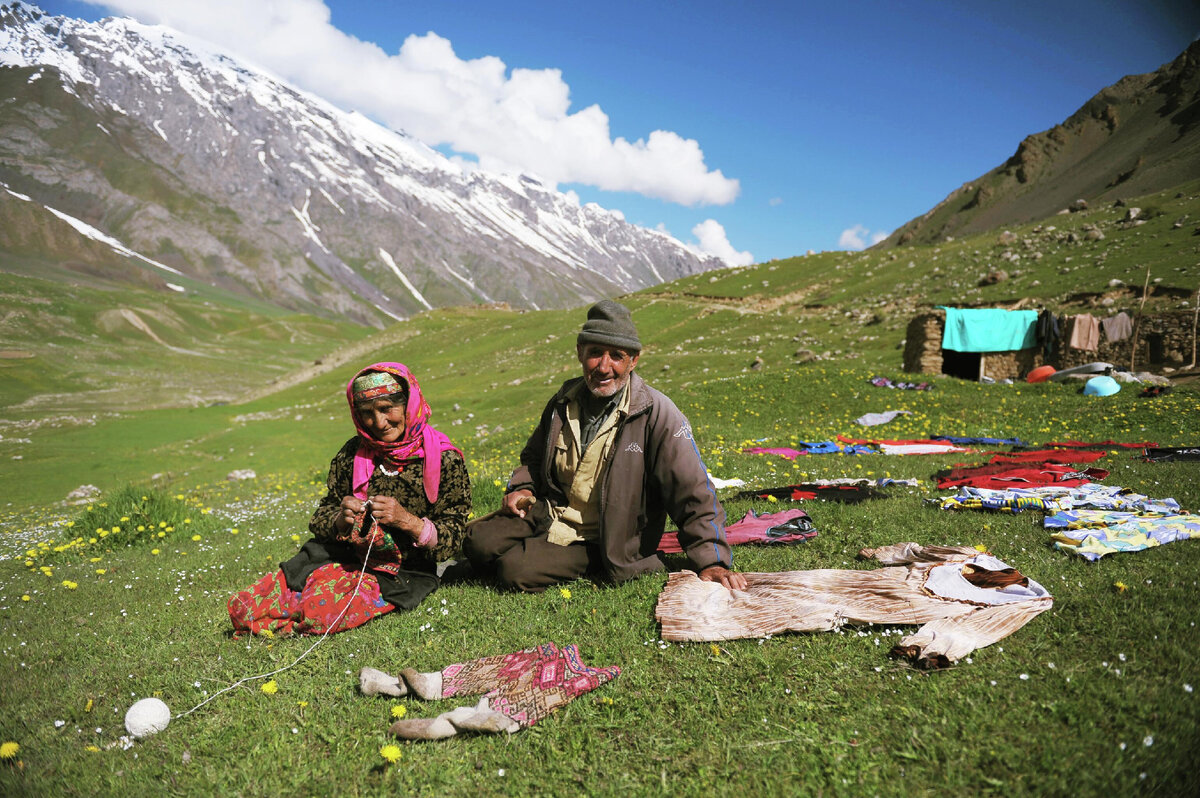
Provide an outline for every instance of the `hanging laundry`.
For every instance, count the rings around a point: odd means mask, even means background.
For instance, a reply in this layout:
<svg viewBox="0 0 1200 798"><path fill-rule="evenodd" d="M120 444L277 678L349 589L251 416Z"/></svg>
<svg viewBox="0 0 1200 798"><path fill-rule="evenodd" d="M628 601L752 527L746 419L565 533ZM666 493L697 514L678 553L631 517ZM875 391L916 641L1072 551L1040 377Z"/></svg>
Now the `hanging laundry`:
<svg viewBox="0 0 1200 798"><path fill-rule="evenodd" d="M904 414L911 414L911 411L903 410L890 410L882 412L865 414L856 419L856 423L865 426L874 426L884 424L890 422L898 416Z"/></svg>
<svg viewBox="0 0 1200 798"><path fill-rule="evenodd" d="M1099 344L1099 321L1090 314L1079 314L1071 317L1071 330L1069 340L1069 347L1085 351L1097 351Z"/></svg>
<svg viewBox="0 0 1200 798"><path fill-rule="evenodd" d="M1039 314L1035 311L992 309L963 309L938 306L945 311L946 317L942 344L943 348L963 352L994 352L1019 350L1033 348L1037 342L1035 327Z"/></svg>
<svg viewBox="0 0 1200 798"><path fill-rule="evenodd" d="M1024 446L1029 445L1017 438L972 437L960 437L941 435L931 436L931 440L951 443L961 445L968 445L972 444L985 445L1001 445Z"/></svg>
<svg viewBox="0 0 1200 798"><path fill-rule="evenodd" d="M1056 358L1061 345L1061 327L1057 316L1048 310L1043 309L1039 314L1036 324L1036 338L1041 345L1044 358L1048 360Z"/></svg>
<svg viewBox="0 0 1200 798"><path fill-rule="evenodd" d="M807 513L799 509L790 509L776 513L767 513L760 515L751 510L739 521L726 527L726 540L731 546L750 543L767 544L784 544L805 542L819 534ZM656 551L666 554L682 553L682 548L675 530L663 534Z"/></svg>
<svg viewBox="0 0 1200 798"><path fill-rule="evenodd" d="M853 484L825 485L810 483L805 483L780 487L741 491L733 497L737 499L765 499L769 497L787 501L820 500L848 503L856 503L866 500L887 497L883 493L870 486Z"/></svg>
<svg viewBox="0 0 1200 798"><path fill-rule="evenodd" d="M1016 573L1004 562L968 547L921 546L911 542L860 551L860 556L892 566L870 570L829 569L772 573L746 573L747 589L729 590L716 583L702 581L691 571L672 573L656 605L656 618L661 624L664 641L710 641L762 637L788 631L804 632L837 630L846 624L924 624L918 631L903 638L890 652L892 656L908 658L922 668L943 668L1015 632L1054 604L1051 596L1041 585Z"/></svg>
<svg viewBox="0 0 1200 798"><path fill-rule="evenodd" d="M1111 342L1117 342L1127 339L1132 336L1133 329L1132 322L1129 316L1123 310L1114 316L1103 319L1101 322L1107 340Z"/></svg>
<svg viewBox="0 0 1200 798"><path fill-rule="evenodd" d="M1145 448L1142 459L1148 462L1200 461L1200 446L1190 446L1188 447L1149 447Z"/></svg>

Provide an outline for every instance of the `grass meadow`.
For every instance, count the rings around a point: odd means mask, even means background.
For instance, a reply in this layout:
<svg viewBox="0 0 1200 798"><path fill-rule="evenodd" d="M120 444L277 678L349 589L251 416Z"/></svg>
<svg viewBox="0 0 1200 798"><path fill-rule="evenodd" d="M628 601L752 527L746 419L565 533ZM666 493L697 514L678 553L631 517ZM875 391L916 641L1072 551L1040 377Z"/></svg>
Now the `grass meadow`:
<svg viewBox="0 0 1200 798"><path fill-rule="evenodd" d="M868 378L923 379L898 372L907 306L970 280L996 253L992 236L887 254L833 253L692 278L628 297L647 347L638 369L688 414L710 472L762 488L835 477L917 478L919 487L888 487L886 498L855 505L804 503L820 534L803 546L735 548L735 566L746 571L872 567L855 560L859 548L903 541L982 546L1051 590L1056 605L1014 635L941 672L923 672L886 656L906 628L883 626L707 644L664 644L653 618L662 575L614 586L581 581L537 596L502 594L470 580L447 583L411 614L397 612L312 647L313 638L231 638L226 598L295 553L323 487L327 461L352 432L341 389L356 367L378 360L402 360L415 372L434 410L433 421L467 452L477 515L494 509L523 441L551 390L578 371L572 352L582 310L524 313L492 308L442 309L381 332L347 328L323 339L319 321L298 322L276 340L245 310L206 317L217 331L241 330L241 345L217 335L192 398L222 396L231 384L272 386L248 402L170 401L152 349L88 331L47 350L31 337L7 343L33 355L0 362L7 380L0 420L0 785L3 795L666 795L1189 795L1200 787L1199 543L1186 541L1092 563L1054 549L1038 514L950 513L929 506L939 468L986 461L988 448L938 456L814 455L792 461L742 450L850 437L921 438L933 435L1016 437L1035 444L1072 440L1150 441L1168 446L1200 443L1200 393L1187 383L1158 398L1140 398L1131 386L1108 398L1082 396L1078 384L986 385L934 378L931 392L877 389ZM458 703L365 698L356 691L359 667L428 669L547 642L578 644L588 664L622 667L620 677L517 735L400 744L396 762L381 756L393 716L435 716ZM1110 254L1045 247L1041 269L1021 277L1058 293L1063 268L1078 290L1142 277L1148 251L1171 284L1196 286L1195 244L1168 224L1176 211L1169 196L1149 224L1126 232L1116 227L1119 210L1091 219L1108 226ZM1097 465L1112 471L1106 482L1200 508L1200 463L1141 463L1135 449L1113 448ZM165 732L123 745L123 715L135 699L160 696L177 715ZM109 381L71 382L101 350L125 369ZM791 505L735 499L722 492L730 519ZM883 427L859 427L856 417L885 410L910 411ZM66 493L87 483L103 491L87 504L65 505ZM39 304L13 295L38 288L23 278L5 285L13 307ZM185 714L238 680L288 667L270 679L250 681ZM170 344L193 349L187 312L175 309L183 331ZM112 299L72 293L77 315ZM794 362L800 347L830 356L815 363ZM186 372L189 355L171 349L165 362ZM961 290L985 303L994 287ZM239 469L254 469L254 479L226 480Z"/></svg>

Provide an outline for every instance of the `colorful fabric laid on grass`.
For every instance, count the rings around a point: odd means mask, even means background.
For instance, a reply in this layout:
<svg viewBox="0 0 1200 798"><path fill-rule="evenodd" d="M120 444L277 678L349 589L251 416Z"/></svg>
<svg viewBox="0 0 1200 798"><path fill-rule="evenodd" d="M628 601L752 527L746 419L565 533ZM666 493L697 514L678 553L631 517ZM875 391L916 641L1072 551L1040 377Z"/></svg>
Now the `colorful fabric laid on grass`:
<svg viewBox="0 0 1200 798"><path fill-rule="evenodd" d="M1128 443L1118 442L1110 440L1095 442L1081 442L1077 441L1055 442L1043 444L1048 447L1061 448L1091 449L1098 448L1108 449L1113 448L1136 448L1157 447L1158 443L1152 442Z"/></svg>
<svg viewBox="0 0 1200 798"><path fill-rule="evenodd" d="M935 441L946 442L958 445L1001 445L1026 446L1027 444L1017 438L973 437L964 437L940 435L931 436L931 440Z"/></svg>
<svg viewBox="0 0 1200 798"><path fill-rule="evenodd" d="M897 416L905 414L911 414L911 411L903 410L890 410L881 412L864 414L856 419L856 423L863 426L875 426L884 424L894 420Z"/></svg>
<svg viewBox="0 0 1200 798"><path fill-rule="evenodd" d="M877 387L883 387L891 389L925 391L932 389L932 384L927 382L916 383L908 382L895 382L886 377L878 376L873 376L867 381L871 384Z"/></svg>
<svg viewBox="0 0 1200 798"><path fill-rule="evenodd" d="M735 495L734 499L765 499L769 497L786 501L821 500L848 503L855 503L870 499L885 498L885 494L868 485L850 484L828 485L807 483L752 490L744 490Z"/></svg>
<svg viewBox="0 0 1200 798"><path fill-rule="evenodd" d="M1115 525L1098 528L1062 529L1051 536L1056 548L1082 556L1093 562L1108 554L1123 552L1133 552L1200 536L1200 515L1180 515L1148 516L1144 515Z"/></svg>
<svg viewBox="0 0 1200 798"><path fill-rule="evenodd" d="M921 667L942 668L1015 632L1054 604L1051 595L1041 586L1015 572L1000 560L967 547L920 546L912 542L861 551L859 555L893 567L866 570L832 569L770 573L746 573L747 589L732 591L717 583L705 582L690 571L671 573L656 605L656 618L661 624L664 641L711 641L763 637L784 632L834 631L847 624L922 624L921 628L901 640L890 655L908 658Z"/></svg>
<svg viewBox="0 0 1200 798"><path fill-rule="evenodd" d="M1200 446L1190 446L1188 447L1149 447L1145 448L1142 459L1147 462L1200 461Z"/></svg>
<svg viewBox="0 0 1200 798"><path fill-rule="evenodd" d="M967 452L972 450L932 439L855 439L839 434L837 440L846 444L878 446L884 454L900 455L909 454L937 454Z"/></svg>
<svg viewBox="0 0 1200 798"><path fill-rule="evenodd" d="M1045 519L1045 526L1068 528L1073 520L1104 517L1085 514L1089 511L1164 515L1177 514L1181 511L1178 502L1172 498L1154 499L1129 491L1122 487L1089 483L1075 487L1066 487L1061 485L1024 488L989 489L971 486L961 486L957 495L928 500L940 508L949 510L976 509L1010 512L1017 512L1028 509L1041 510L1053 514Z"/></svg>
<svg viewBox="0 0 1200 798"><path fill-rule="evenodd" d="M576 645L564 645L561 650L553 643L546 644L508 654L485 657L449 666L441 670L443 698L468 695L485 695L491 709L503 714L524 728L531 726L576 698L616 678L620 673L620 667L595 668L585 665Z"/></svg>
<svg viewBox="0 0 1200 798"><path fill-rule="evenodd" d="M281 636L291 635L336 633L357 627L374 618L391 612L396 607L383 599L378 581L370 572L364 575L358 570L348 570L339 563L330 562L318 567L307 580L302 591L289 589L283 570L264 575L248 589L234 594L228 602L228 610L235 634L242 633L261 634L265 632Z"/></svg>
<svg viewBox="0 0 1200 798"><path fill-rule="evenodd" d="M1005 463L1054 463L1058 464L1081 463L1091 463L1108 455L1105 451L1074 450L1039 450L1007 453L1002 452L994 454L988 462L992 464Z"/></svg>
<svg viewBox="0 0 1200 798"><path fill-rule="evenodd" d="M963 487L957 495L926 500L932 504L936 504L941 510L982 510L1015 513L1031 509L1046 512L1052 512L1059 508L1054 499L1032 496L1013 495L1008 491L987 491L983 489Z"/></svg>
<svg viewBox="0 0 1200 798"><path fill-rule="evenodd" d="M752 510L747 512L740 521L727 526L725 530L728 545L738 545L750 543L761 544L785 544L805 542L818 534L808 514L801 509L790 509L775 513L759 514ZM677 531L663 533L656 551L666 554L682 553Z"/></svg>
<svg viewBox="0 0 1200 798"><path fill-rule="evenodd" d="M1052 485L1063 487L1071 487L1106 478L1110 473L1102 469L1090 468L1082 471L1067 464L1001 464L954 468L937 476L938 488L943 489L964 486L998 489Z"/></svg>

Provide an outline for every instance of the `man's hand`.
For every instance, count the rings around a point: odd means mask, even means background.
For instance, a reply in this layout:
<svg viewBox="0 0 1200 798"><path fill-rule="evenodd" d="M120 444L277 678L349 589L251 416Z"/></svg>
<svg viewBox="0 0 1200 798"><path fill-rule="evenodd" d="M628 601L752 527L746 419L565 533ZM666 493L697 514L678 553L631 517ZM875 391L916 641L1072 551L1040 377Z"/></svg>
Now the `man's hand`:
<svg viewBox="0 0 1200 798"><path fill-rule="evenodd" d="M533 505L536 500L532 491L525 489L509 492L504 497L501 509L502 514L521 518L525 518L527 508Z"/></svg>
<svg viewBox="0 0 1200 798"><path fill-rule="evenodd" d="M702 570L699 574L699 578L704 581L716 582L731 590L744 590L747 586L747 581L744 575L730 570L720 565L712 565Z"/></svg>

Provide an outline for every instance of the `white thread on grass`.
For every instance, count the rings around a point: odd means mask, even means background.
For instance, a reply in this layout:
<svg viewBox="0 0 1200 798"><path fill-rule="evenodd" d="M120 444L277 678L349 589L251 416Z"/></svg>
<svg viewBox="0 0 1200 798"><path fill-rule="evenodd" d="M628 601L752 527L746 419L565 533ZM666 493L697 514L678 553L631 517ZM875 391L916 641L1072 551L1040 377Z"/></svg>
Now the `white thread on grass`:
<svg viewBox="0 0 1200 798"><path fill-rule="evenodd" d="M366 564L373 546L374 537L368 541L368 547L363 559L363 566L350 600L325 633L293 662L285 666L263 674L245 677L215 693L194 707L176 716L176 719L185 717L219 696L243 684L257 680L271 677L290 669L301 662L313 650L333 631L349 609L358 593L367 568Z"/></svg>

